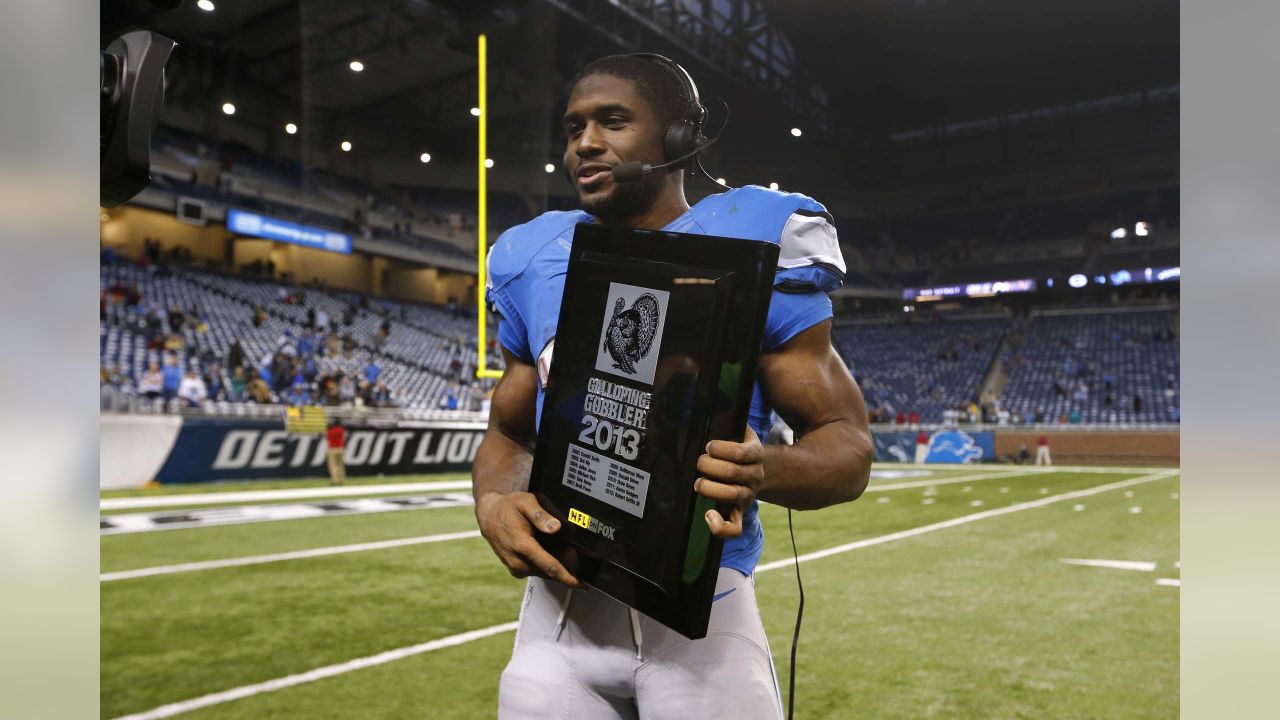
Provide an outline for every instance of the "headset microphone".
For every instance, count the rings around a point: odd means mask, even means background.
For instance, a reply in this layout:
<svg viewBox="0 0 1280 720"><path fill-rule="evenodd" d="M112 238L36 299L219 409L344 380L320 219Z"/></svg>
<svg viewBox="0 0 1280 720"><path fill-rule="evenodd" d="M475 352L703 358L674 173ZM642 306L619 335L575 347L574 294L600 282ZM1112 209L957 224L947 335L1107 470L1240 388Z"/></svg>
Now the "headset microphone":
<svg viewBox="0 0 1280 720"><path fill-rule="evenodd" d="M697 146L690 152L671 161L656 165L634 161L622 163L612 168L611 172L613 179L617 182L635 182L655 170L677 165L707 149L719 139L719 133L717 135L705 143Z"/></svg>

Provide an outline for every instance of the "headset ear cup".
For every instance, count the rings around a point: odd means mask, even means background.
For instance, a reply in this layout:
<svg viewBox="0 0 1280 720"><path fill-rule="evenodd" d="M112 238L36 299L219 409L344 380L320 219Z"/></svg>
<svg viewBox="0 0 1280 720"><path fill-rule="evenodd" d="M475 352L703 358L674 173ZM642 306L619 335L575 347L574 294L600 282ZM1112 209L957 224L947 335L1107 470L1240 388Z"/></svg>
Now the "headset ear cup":
<svg viewBox="0 0 1280 720"><path fill-rule="evenodd" d="M664 161L668 162L692 152L696 146L695 130L693 125L688 119L682 119L669 124L664 139ZM688 162L680 164L685 167Z"/></svg>

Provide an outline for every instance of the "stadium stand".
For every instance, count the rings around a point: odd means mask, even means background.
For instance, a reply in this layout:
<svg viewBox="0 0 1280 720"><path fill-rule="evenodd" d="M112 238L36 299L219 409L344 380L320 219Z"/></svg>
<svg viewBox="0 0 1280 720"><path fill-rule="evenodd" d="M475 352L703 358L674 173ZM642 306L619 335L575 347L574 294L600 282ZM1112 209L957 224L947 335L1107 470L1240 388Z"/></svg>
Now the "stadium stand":
<svg viewBox="0 0 1280 720"><path fill-rule="evenodd" d="M927 423L943 422L945 411L965 407L978 400L977 391L1001 343L1007 321L988 319L944 322L838 325L833 336L837 350L853 373L864 393L868 409L882 422L890 421L899 414L918 413L921 421Z"/></svg>
<svg viewBox="0 0 1280 720"><path fill-rule="evenodd" d="M414 410L480 409L488 384L474 381L475 343L465 339L474 333L474 318L467 309L420 305L187 269L170 265L126 262L105 257L101 268L100 349L104 410L121 406L156 409L156 403L142 397L144 377L151 366L161 367L171 357L181 370L193 369L204 384L209 398L204 403L182 403L167 392L157 398L161 410L195 404L210 412L244 414L238 403L251 402L256 388L258 404L313 404L395 407ZM500 366L500 357L490 352L490 367ZM261 377L265 387L253 388L253 379Z"/></svg>
<svg viewBox="0 0 1280 720"><path fill-rule="evenodd" d="M1121 423L1172 423L1180 421L1179 350L1175 316L1169 309L1140 312L1092 312L1088 314L1042 315L1032 319L1021 341L1003 359L1009 372L1003 395L1003 406L1025 421L1040 417L1047 422Z"/></svg>

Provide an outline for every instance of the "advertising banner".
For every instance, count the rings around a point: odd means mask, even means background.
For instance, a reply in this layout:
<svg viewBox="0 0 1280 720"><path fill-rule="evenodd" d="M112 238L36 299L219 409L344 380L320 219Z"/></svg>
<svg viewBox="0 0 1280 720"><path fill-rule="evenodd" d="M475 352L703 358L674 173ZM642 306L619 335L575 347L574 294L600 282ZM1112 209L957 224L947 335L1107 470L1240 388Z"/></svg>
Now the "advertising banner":
<svg viewBox="0 0 1280 720"><path fill-rule="evenodd" d="M240 479L256 479L325 476L327 444L324 435L288 433L279 421L189 419L184 421L171 450L154 478L161 483L185 483ZM380 427L347 426L344 457L348 475L355 476L406 474L469 470L485 430L482 423L404 423Z"/></svg>

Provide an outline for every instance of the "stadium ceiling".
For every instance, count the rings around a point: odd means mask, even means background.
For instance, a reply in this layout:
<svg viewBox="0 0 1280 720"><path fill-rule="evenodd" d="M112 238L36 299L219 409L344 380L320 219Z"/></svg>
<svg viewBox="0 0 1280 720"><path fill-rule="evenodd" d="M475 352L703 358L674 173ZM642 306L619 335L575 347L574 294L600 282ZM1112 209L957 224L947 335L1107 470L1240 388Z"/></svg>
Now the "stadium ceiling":
<svg viewBox="0 0 1280 720"><path fill-rule="evenodd" d="M884 136L893 132L1041 106L1177 84L1179 75L1179 0L811 0L763 0L772 24L792 40L800 62L826 90L841 124Z"/></svg>
<svg viewBox="0 0 1280 720"><path fill-rule="evenodd" d="M254 111L237 113L237 121L272 127L300 118L306 130L330 142L357 126L371 139L358 144L367 151L397 151L405 143L416 146L424 135L438 138L452 132L454 144L464 144L473 123L469 111L475 103L475 36L483 32L490 36L490 122L493 133L518 136L526 147L540 146L559 137L558 120L574 73L588 60L610 53L644 51L665 53L689 67L706 95L721 95L731 103L737 129L760 126L760 115L774 115L767 125L788 128L797 123L816 131L829 127L825 92L803 69L789 40L772 27L763 0L379 0L357 3L340 0L216 0L214 12L203 12L190 3L178 11L158 11L134 1L133 24L170 35L180 43L170 67L169 97L175 105L210 106L210 95L253 95ZM359 60L365 69L357 74L351 71L350 61ZM114 5L129 6L131 0L117 0ZM542 115L529 124L530 111Z"/></svg>

